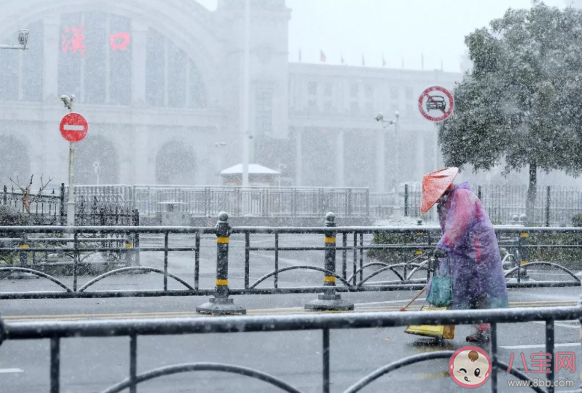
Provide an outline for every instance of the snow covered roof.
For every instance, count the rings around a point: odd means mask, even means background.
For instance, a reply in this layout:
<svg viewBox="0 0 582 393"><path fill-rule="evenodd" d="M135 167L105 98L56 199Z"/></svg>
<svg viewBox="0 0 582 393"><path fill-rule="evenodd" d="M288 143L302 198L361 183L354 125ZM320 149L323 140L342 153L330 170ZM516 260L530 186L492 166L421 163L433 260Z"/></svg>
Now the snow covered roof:
<svg viewBox="0 0 582 393"><path fill-rule="evenodd" d="M271 169L258 164L248 164L248 170L249 174L264 174L279 175L280 172ZM220 172L221 175L242 174L243 168L242 164L238 164Z"/></svg>

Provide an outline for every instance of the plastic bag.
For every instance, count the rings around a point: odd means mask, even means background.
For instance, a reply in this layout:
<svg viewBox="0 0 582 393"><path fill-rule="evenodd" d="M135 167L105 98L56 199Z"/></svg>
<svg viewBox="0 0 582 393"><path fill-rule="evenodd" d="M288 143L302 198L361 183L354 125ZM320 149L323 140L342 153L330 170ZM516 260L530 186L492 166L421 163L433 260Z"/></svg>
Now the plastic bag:
<svg viewBox="0 0 582 393"><path fill-rule="evenodd" d="M435 274L432 279L429 293L426 301L435 307L448 307L452 305L452 278L449 269L449 263L448 258L445 260L444 273L438 268L435 269Z"/></svg>

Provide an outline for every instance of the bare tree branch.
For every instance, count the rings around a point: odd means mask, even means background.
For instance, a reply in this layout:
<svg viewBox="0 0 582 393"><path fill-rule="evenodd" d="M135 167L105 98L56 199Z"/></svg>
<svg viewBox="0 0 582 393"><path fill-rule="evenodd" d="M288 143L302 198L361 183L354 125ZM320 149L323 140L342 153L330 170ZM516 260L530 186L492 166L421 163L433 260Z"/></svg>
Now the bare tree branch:
<svg viewBox="0 0 582 393"><path fill-rule="evenodd" d="M34 175L31 175L29 183L26 187L22 187L19 183L19 178L15 181L10 177L10 181L16 185L20 190L22 194L22 200L23 206L27 213L31 214L30 213L31 204L33 203L42 196L42 193L53 179L49 177L49 179L45 184L43 181L43 177L41 174L41 185L37 195L32 197L31 196L31 190L33 182Z"/></svg>
<svg viewBox="0 0 582 393"><path fill-rule="evenodd" d="M51 181L54 179L50 177L49 176L49 180L45 183L43 181L43 175L41 175L40 183L40 187L38 192L37 195L33 196L31 199L29 204L36 202L36 200L42 197L42 194L43 192Z"/></svg>

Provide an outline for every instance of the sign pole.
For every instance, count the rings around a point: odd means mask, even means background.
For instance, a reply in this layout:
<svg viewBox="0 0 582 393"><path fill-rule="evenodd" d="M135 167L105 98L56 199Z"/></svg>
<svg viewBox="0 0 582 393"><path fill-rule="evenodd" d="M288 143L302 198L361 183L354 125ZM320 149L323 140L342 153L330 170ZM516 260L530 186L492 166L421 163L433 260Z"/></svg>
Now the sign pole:
<svg viewBox="0 0 582 393"><path fill-rule="evenodd" d="M69 185L68 190L67 213L67 226L75 226L75 211L74 188L74 145L72 141L69 141L69 148L68 185ZM73 109L73 98L68 106L69 113L72 113Z"/></svg>
<svg viewBox="0 0 582 393"><path fill-rule="evenodd" d="M399 173L400 169L400 155L399 151L400 147L399 121L399 113L397 110L395 113L394 130L395 128L395 140L396 150L395 155L396 155L395 159L396 163L395 180L396 184L395 185L395 192L397 204L394 213L395 218L399 218L403 215L401 209L402 206L401 203L399 191L400 179Z"/></svg>
<svg viewBox="0 0 582 393"><path fill-rule="evenodd" d="M435 123L435 150L434 154L435 154L434 160L435 170L439 170L438 152L439 151L438 146L438 123Z"/></svg>
<svg viewBox="0 0 582 393"><path fill-rule="evenodd" d="M418 100L418 107L422 116L429 121L433 122L435 126L434 171L439 170L439 163L438 156L439 152L438 143L438 123L443 122L452 115L455 104L453 94L447 89L441 86L430 86L422 92ZM433 213L434 220L438 223L438 214L434 208Z"/></svg>
<svg viewBox="0 0 582 393"><path fill-rule="evenodd" d="M63 117L59 127L61 134L69 143L68 190L67 213L67 226L75 226L75 209L74 186L74 143L78 142L84 139L88 131L88 124L85 118L81 115L73 112L73 106L74 96L68 97L63 95L61 98L69 110L69 114Z"/></svg>
<svg viewBox="0 0 582 393"><path fill-rule="evenodd" d="M434 156L435 154L434 161L434 165L435 171L439 169L438 160L438 150L439 152L438 145L438 123L435 123L435 145ZM434 207L433 211L434 221L438 224L436 225L440 225L437 209L435 208Z"/></svg>
<svg viewBox="0 0 582 393"><path fill-rule="evenodd" d="M73 182L74 180L74 143L69 141L69 173L68 180L69 184L68 191L67 214L67 226L74 226L75 222L75 211L74 188Z"/></svg>

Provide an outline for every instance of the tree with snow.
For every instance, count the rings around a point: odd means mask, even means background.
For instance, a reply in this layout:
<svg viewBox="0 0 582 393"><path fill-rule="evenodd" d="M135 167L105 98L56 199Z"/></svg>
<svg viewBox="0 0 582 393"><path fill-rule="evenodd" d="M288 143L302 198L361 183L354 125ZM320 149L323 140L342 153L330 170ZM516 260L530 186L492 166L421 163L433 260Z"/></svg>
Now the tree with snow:
<svg viewBox="0 0 582 393"><path fill-rule="evenodd" d="M530 10L508 10L503 17L492 21L489 28L478 29L465 38L474 67L454 89L455 107L454 115L440 125L439 138L446 164L452 166L472 165L475 171L488 169L505 162L505 173L529 167L529 181L527 215L531 218L535 195L537 170L560 170L575 176L582 172L582 11L571 8L561 10L536 1Z"/></svg>

